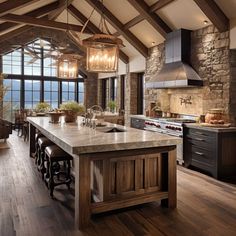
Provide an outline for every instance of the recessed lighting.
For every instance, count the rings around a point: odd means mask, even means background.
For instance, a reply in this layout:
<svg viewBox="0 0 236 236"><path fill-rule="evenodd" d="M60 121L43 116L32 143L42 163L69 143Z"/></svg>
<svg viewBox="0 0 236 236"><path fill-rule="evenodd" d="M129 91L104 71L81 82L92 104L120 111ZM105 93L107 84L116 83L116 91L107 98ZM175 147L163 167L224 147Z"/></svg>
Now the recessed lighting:
<svg viewBox="0 0 236 236"><path fill-rule="evenodd" d="M153 47L155 44L155 42L150 43L152 44Z"/></svg>
<svg viewBox="0 0 236 236"><path fill-rule="evenodd" d="M204 24L207 25L208 23L208 21L206 20L204 20Z"/></svg>

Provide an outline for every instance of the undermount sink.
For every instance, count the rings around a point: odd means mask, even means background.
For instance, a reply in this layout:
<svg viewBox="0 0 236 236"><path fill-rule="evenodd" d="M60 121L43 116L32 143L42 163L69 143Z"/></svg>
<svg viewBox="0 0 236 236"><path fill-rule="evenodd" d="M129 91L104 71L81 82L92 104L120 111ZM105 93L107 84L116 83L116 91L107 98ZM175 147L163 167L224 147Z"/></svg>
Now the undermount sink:
<svg viewBox="0 0 236 236"><path fill-rule="evenodd" d="M103 133L113 133L122 132L126 132L126 130L124 129L119 128L115 127L97 127L96 130Z"/></svg>

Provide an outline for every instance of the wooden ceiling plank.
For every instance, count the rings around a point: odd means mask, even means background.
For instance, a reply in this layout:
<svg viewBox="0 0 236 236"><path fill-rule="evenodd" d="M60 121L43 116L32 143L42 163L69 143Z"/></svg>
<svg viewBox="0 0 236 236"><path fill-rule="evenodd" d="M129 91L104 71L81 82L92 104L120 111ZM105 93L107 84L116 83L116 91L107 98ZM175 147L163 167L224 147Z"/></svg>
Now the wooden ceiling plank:
<svg viewBox="0 0 236 236"><path fill-rule="evenodd" d="M199 7L203 12L215 26L220 32L224 32L228 30L229 30L229 20L227 17L214 0L194 0L194 1Z"/></svg>
<svg viewBox="0 0 236 236"><path fill-rule="evenodd" d="M56 8L58 7L58 2L54 2L49 4L34 10L29 12L23 15L35 17L38 17L43 16L48 14L48 13L52 11ZM7 30L9 30L9 29L18 25L17 23L7 22L0 24L0 32Z"/></svg>
<svg viewBox="0 0 236 236"><path fill-rule="evenodd" d="M0 18L1 19L16 23L21 23L29 25L42 27L56 29L65 31L67 30L71 30L79 32L82 30L82 26L77 25L73 24L69 24L60 22L56 22L56 21L39 18L36 18L28 16L18 15L12 14L8 14L3 16ZM87 29L85 29L84 33L91 33L85 30Z"/></svg>
<svg viewBox="0 0 236 236"><path fill-rule="evenodd" d="M124 26L110 11L104 6L103 6L101 2L96 0L86 0L91 6L95 8L97 12L105 14L104 15L104 16L109 23L132 45L134 47L145 57L149 56L148 55L148 48L133 34L128 30L126 30L125 31Z"/></svg>
<svg viewBox="0 0 236 236"><path fill-rule="evenodd" d="M40 0L19 0L15 1L9 0L7 1L6 1L0 4L0 16L4 15L11 12L23 7L24 7Z"/></svg>
<svg viewBox="0 0 236 236"><path fill-rule="evenodd" d="M85 24L86 21L87 23L87 18L76 8L72 5L71 4L68 8L69 12L79 21L83 24ZM86 27L94 34L98 34L101 33L100 29L90 21L89 21ZM119 56L122 61L126 64L128 64L129 60L129 58L125 53L120 50Z"/></svg>
<svg viewBox="0 0 236 236"><path fill-rule="evenodd" d="M161 9L162 8L166 6L172 2L176 0L160 0L150 6L150 12L154 12Z"/></svg>
<svg viewBox="0 0 236 236"><path fill-rule="evenodd" d="M146 3L142 0L128 0L128 1L140 14L142 16L154 27L157 32L158 32L165 38L167 34L168 33L172 31L170 27L155 13L154 12L150 12L150 9L147 3Z"/></svg>

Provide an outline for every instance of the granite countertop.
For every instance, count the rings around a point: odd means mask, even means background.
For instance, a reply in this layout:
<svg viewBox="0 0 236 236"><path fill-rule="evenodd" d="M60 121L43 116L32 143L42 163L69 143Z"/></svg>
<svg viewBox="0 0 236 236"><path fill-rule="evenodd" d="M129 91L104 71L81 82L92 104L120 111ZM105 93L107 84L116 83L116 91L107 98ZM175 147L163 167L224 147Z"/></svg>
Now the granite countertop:
<svg viewBox="0 0 236 236"><path fill-rule="evenodd" d="M134 149L147 148L170 146L178 144L182 141L180 138L163 134L126 127L114 124L108 123L106 127L98 127L94 129L83 126L81 126L82 119L83 118L79 117L77 123L66 123L62 122L57 124L53 124L49 122L49 117L28 117L28 121L38 129L46 136L59 146L69 153L72 154L89 153L109 151ZM107 133L103 132L114 127L123 130L126 132Z"/></svg>
<svg viewBox="0 0 236 236"><path fill-rule="evenodd" d="M185 123L184 126L186 127L199 129L208 131L219 132L236 132L236 127L226 127L220 128L218 127L204 126L198 123Z"/></svg>
<svg viewBox="0 0 236 236"><path fill-rule="evenodd" d="M130 115L131 118L146 119L147 119L149 118L144 115Z"/></svg>

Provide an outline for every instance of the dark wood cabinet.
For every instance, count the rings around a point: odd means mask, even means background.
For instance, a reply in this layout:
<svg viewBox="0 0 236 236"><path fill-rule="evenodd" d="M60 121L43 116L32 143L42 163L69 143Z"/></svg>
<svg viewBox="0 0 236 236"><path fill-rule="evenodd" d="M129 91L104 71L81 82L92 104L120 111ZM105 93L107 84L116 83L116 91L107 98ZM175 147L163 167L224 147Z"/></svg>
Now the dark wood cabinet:
<svg viewBox="0 0 236 236"><path fill-rule="evenodd" d="M131 127L134 128L140 129L143 130L145 125L145 120L144 119L131 117Z"/></svg>
<svg viewBox="0 0 236 236"><path fill-rule="evenodd" d="M210 174L215 178L220 179L232 176L236 176L236 129L232 128L221 129L211 128L206 129L196 125L188 125L184 127L183 145L184 153L184 161L186 167L195 167L201 170Z"/></svg>

